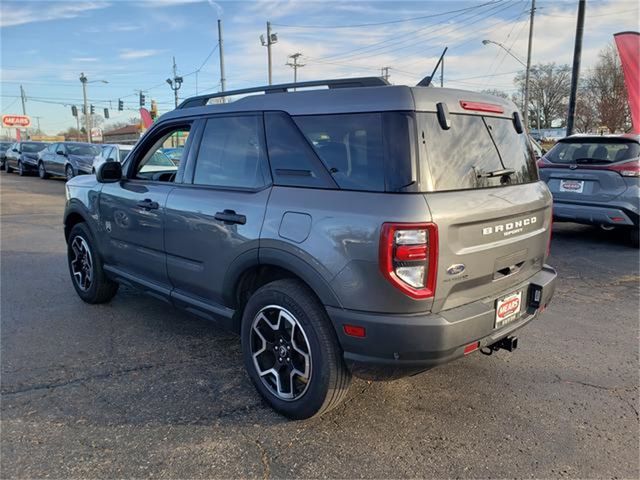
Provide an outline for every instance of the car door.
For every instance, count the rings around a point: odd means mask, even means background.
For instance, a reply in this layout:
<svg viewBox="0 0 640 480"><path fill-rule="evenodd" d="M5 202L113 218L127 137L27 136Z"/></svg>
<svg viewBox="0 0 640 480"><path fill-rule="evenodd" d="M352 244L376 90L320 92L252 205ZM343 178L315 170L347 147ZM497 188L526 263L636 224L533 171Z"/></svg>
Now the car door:
<svg viewBox="0 0 640 480"><path fill-rule="evenodd" d="M176 124L159 125L145 136L144 140L133 153L120 182L103 184L99 200L100 224L106 233L106 240L102 247L105 264L105 269L165 298L169 299L170 287L167 275L163 236L165 205L170 191L174 189L178 168L170 162L159 166L155 160L157 152L174 136L179 132L183 135L190 130L190 121Z"/></svg>
<svg viewBox="0 0 640 480"><path fill-rule="evenodd" d="M225 307L224 277L235 262L257 262L260 231L263 223L271 183L266 154L262 118L262 114L234 114L215 116L202 121L197 148L194 143L186 158L180 158L179 165L186 165L184 182L170 192L166 205L165 248L167 255L167 272L174 289L172 296L176 303L184 302L201 313L214 315L229 312Z"/></svg>
<svg viewBox="0 0 640 480"><path fill-rule="evenodd" d="M65 175L66 155L66 148L64 143L58 143L55 149L52 153L50 159L50 172L56 175Z"/></svg>

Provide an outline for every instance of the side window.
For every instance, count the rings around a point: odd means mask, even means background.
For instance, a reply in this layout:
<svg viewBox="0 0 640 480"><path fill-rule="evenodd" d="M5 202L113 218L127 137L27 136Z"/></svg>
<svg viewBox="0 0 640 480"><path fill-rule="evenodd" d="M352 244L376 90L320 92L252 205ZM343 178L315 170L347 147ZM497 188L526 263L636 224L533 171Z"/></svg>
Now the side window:
<svg viewBox="0 0 640 480"><path fill-rule="evenodd" d="M197 157L193 183L200 185L241 188L259 188L266 184L263 169L266 159L263 141L262 118L258 115L242 115L240 116L227 116L208 119L203 134Z"/></svg>
<svg viewBox="0 0 640 480"><path fill-rule="evenodd" d="M114 155L114 148L112 147L109 147L105 148L102 154L103 159L107 159L111 158L115 160L116 159Z"/></svg>
<svg viewBox="0 0 640 480"><path fill-rule="evenodd" d="M190 125L180 125L168 130L163 131L156 139L137 162L133 178L143 180L147 180L165 182L174 182L178 167L164 152L165 149L173 146L180 141L183 147L189 134Z"/></svg>
<svg viewBox="0 0 640 480"><path fill-rule="evenodd" d="M304 138L295 124L287 114L278 112L265 113L265 124L269 159L273 178L276 185L318 188L335 188L335 184L325 168L317 157L312 148Z"/></svg>

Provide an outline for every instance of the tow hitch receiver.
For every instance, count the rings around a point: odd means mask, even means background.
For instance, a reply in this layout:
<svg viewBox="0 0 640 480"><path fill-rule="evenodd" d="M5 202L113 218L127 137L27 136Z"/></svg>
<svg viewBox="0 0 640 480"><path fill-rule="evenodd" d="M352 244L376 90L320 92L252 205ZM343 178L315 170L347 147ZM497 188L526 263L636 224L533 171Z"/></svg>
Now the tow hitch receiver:
<svg viewBox="0 0 640 480"><path fill-rule="evenodd" d="M517 348L518 342L518 338L514 336L510 336L502 339L495 343L484 348L480 349L481 353L489 356L495 351L502 349L512 352Z"/></svg>

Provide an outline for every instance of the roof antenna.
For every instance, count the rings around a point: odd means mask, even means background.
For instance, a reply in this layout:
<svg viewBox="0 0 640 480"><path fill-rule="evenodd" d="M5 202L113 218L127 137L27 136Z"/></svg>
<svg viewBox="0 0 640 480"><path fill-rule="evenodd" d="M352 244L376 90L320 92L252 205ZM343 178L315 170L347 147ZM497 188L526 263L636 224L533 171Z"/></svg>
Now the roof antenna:
<svg viewBox="0 0 640 480"><path fill-rule="evenodd" d="M449 47L445 47L436 65L431 74L431 75L425 77L415 86L427 87L431 85L431 81L434 76L436 73Z"/></svg>

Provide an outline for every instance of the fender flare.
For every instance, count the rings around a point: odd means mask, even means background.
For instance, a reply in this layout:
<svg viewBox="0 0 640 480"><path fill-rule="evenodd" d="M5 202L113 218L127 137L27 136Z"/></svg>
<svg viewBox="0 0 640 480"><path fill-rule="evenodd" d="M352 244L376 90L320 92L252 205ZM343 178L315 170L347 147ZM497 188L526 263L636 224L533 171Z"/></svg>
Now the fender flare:
<svg viewBox="0 0 640 480"><path fill-rule="evenodd" d="M246 271L257 266L268 265L282 268L294 274L309 286L325 306L331 306L341 308L342 306L336 294L321 274L308 263L297 256L284 250L266 247L260 247L257 253L255 249L243 253L235 259L228 269L224 279L223 290L225 297L223 302L227 305L235 305L235 292L238 282Z"/></svg>

